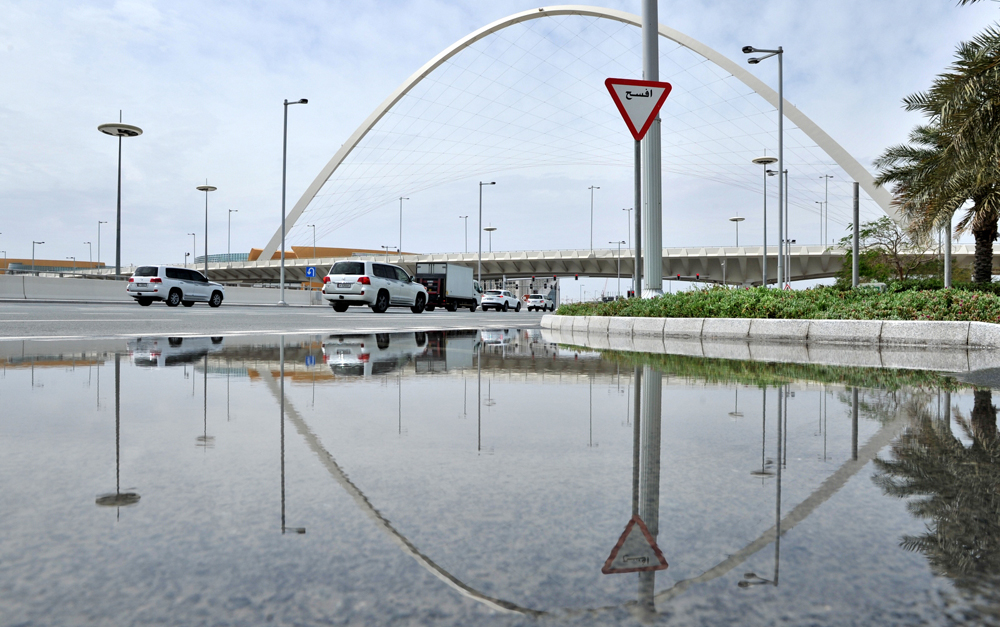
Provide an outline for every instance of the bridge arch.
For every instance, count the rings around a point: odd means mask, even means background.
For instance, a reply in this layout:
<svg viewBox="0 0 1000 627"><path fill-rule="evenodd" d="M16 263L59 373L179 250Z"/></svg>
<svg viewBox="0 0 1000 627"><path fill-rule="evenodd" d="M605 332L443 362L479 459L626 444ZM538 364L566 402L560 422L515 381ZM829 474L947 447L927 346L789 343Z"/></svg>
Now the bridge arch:
<svg viewBox="0 0 1000 627"><path fill-rule="evenodd" d="M576 16L602 18L641 27L641 16L622 11L600 7L580 5L559 5L528 10L508 16L485 26L460 39L434 57L396 88L362 123L338 150L305 191L286 217L286 232L290 230L326 182L361 141L395 104L432 72L457 54L479 41L505 28L536 19L560 16ZM849 176L853 178L890 218L899 222L900 217L891 203L891 197L887 190L875 186L872 174L821 128L786 99L784 103L784 115L831 157ZM708 46L676 30L660 24L658 28L659 35L695 52L729 73L777 108L780 101L777 92L740 65ZM280 224L259 257L263 260L271 259L282 241Z"/></svg>

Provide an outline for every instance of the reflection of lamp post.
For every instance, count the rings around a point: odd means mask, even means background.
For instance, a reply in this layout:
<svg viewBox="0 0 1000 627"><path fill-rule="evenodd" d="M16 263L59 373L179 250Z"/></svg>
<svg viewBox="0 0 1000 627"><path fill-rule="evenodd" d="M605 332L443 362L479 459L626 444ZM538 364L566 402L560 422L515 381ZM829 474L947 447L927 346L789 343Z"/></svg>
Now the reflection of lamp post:
<svg viewBox="0 0 1000 627"><path fill-rule="evenodd" d="M120 123L112 123L99 125L98 130L105 134L118 137L119 141L118 150L118 176L117 199L116 238L116 268L115 275L116 279L120 277L121 255L121 157L122 153L121 144L122 137L135 137L142 134L142 129L136 126L121 123L121 111L120 113Z"/></svg>
<svg viewBox="0 0 1000 627"><path fill-rule="evenodd" d="M774 472L766 468L774 462L767 462L765 457L766 437L766 387L762 391L762 438L761 461L761 466L760 470L751 471L750 475L758 476L762 478L773 476Z"/></svg>
<svg viewBox="0 0 1000 627"><path fill-rule="evenodd" d="M196 446L202 447L206 449L214 447L214 436L207 436L207 381L208 359L207 351L204 356L203 375L203 434L196 437Z"/></svg>
<svg viewBox="0 0 1000 627"><path fill-rule="evenodd" d="M779 390L778 417L778 449L777 456L779 461L777 465L775 531L775 551L773 580L766 579L752 572L745 573L743 579L737 583L740 588L748 588L754 585L763 585L768 584L777 587L779 580L780 546L781 530L781 483L783 447L782 398L787 399L787 391L783 385Z"/></svg>
<svg viewBox="0 0 1000 627"><path fill-rule="evenodd" d="M744 416L744 414L738 410L738 387L736 387L735 392L734 411L728 413L729 416L735 418L740 418Z"/></svg>
<svg viewBox="0 0 1000 627"><path fill-rule="evenodd" d="M120 354L116 352L115 357L115 410L116 444L116 492L102 495L95 500L98 506L114 507L118 508L137 504L141 497L135 492L121 492L120 485ZM98 407L99 405L99 390L98 392Z"/></svg>
<svg viewBox="0 0 1000 627"><path fill-rule="evenodd" d="M307 530L303 527L286 527L286 501L285 478L285 449L284 445L285 401L284 387L285 381L285 348L284 337L282 334L280 342L280 351L279 355L280 363L280 438L281 452L280 456L281 466L281 533L284 534L289 531L299 534L305 534Z"/></svg>

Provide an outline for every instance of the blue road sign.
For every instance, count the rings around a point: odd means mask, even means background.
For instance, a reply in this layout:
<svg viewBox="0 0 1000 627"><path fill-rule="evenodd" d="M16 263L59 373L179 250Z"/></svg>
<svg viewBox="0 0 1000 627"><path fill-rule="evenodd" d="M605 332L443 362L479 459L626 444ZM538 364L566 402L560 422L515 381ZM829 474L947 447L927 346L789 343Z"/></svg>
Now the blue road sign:
<svg viewBox="0 0 1000 627"><path fill-rule="evenodd" d="M316 268L314 267L307 267L306 272L306 276L309 277L315 277L316 275Z"/></svg>
<svg viewBox="0 0 1000 627"><path fill-rule="evenodd" d="M316 362L315 357L312 355L308 355L305 359L305 365L309 367L314 366Z"/></svg>

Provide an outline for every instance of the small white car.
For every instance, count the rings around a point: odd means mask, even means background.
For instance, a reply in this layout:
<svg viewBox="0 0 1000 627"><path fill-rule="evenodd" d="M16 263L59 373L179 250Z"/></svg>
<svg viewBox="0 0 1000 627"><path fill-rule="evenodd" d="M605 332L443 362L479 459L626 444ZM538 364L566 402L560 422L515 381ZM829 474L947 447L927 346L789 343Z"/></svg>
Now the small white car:
<svg viewBox="0 0 1000 627"><path fill-rule="evenodd" d="M334 264L328 274L324 277L323 296L336 312L345 312L351 306L368 305L374 313L383 313L390 307L409 307L413 313L423 313L427 303L427 291L425 286L415 281L404 269L394 265L372 261L362 261L339 261Z"/></svg>
<svg viewBox="0 0 1000 627"><path fill-rule="evenodd" d="M324 361L336 376L360 376L367 377L381 375L400 370L426 352L428 348L427 334L423 332L415 333L385 333L361 335L331 336L325 340L322 347Z"/></svg>
<svg viewBox="0 0 1000 627"><path fill-rule="evenodd" d="M498 311L507 311L512 308L518 313L521 308L521 303L510 291L504 290L487 290L482 297L481 306L484 311L492 308Z"/></svg>
<svg viewBox="0 0 1000 627"><path fill-rule="evenodd" d="M554 311L555 309L554 301L551 295L545 295L537 293L529 295L527 300L526 307L528 311L538 310L541 311Z"/></svg>
<svg viewBox="0 0 1000 627"><path fill-rule="evenodd" d="M206 302L212 307L219 307L224 300L224 288L221 284L209 281L202 273L192 269L168 266L138 266L128 281L127 294L132 297L142 306L148 306L154 301L164 301L170 308L182 304L186 307L191 307L197 302Z"/></svg>

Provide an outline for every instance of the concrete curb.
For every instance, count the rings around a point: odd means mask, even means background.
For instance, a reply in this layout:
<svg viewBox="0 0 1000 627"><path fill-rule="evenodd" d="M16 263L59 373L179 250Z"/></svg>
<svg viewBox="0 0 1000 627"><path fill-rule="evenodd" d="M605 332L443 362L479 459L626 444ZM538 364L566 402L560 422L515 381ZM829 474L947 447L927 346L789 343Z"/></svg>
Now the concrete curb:
<svg viewBox="0 0 1000 627"><path fill-rule="evenodd" d="M832 320L735 319L717 318L614 318L545 314L540 321L541 328L591 337L661 339L666 343L669 339L732 340L765 343L830 344L837 345L880 347L1000 348L1000 325L979 322Z"/></svg>

